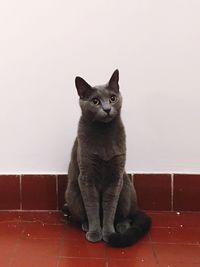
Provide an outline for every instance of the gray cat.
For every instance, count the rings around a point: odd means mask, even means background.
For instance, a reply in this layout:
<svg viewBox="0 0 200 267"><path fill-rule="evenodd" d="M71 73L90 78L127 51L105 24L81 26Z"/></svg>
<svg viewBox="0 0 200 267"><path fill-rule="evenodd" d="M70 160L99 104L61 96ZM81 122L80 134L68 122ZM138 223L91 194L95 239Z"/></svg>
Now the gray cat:
<svg viewBox="0 0 200 267"><path fill-rule="evenodd" d="M65 196L66 203L63 210L69 215L71 220L82 224L82 228L86 233L87 240L94 242L102 240L115 247L123 247L131 245L140 239L149 229L151 225L151 219L143 212L137 209L136 193L133 185L125 171L126 150L125 137L125 130L120 115L122 103L122 98L119 89L119 71L115 70L108 83L104 85L91 87L85 80L80 77L76 77L75 82L80 100L80 105L82 112L78 127L78 134L73 147L71 157L68 174L68 184Z"/></svg>

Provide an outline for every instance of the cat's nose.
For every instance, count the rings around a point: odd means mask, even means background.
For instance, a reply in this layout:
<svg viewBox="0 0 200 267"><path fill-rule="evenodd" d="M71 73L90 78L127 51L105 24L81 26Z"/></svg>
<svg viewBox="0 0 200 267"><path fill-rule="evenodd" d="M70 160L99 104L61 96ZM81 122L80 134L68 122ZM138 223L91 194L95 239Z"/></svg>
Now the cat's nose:
<svg viewBox="0 0 200 267"><path fill-rule="evenodd" d="M112 108L107 108L103 110L108 114L110 113L111 109Z"/></svg>

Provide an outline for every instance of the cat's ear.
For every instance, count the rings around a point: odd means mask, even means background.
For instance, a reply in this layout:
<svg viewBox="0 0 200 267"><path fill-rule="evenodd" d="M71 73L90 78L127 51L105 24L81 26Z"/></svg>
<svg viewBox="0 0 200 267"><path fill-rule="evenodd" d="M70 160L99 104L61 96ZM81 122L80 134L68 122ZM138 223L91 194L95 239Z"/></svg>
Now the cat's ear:
<svg viewBox="0 0 200 267"><path fill-rule="evenodd" d="M109 88L110 88L116 92L118 93L119 91L119 71L117 68L112 75L110 79L108 84Z"/></svg>
<svg viewBox="0 0 200 267"><path fill-rule="evenodd" d="M82 78L78 76L75 79L75 84L77 89L78 95L79 95L81 99L87 98L92 92L92 87Z"/></svg>

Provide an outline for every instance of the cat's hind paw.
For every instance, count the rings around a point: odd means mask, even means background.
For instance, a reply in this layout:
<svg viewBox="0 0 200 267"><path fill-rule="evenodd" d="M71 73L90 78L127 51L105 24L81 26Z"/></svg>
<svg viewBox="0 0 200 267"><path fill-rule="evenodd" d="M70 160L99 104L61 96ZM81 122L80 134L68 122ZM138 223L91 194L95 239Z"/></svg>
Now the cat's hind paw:
<svg viewBox="0 0 200 267"><path fill-rule="evenodd" d="M130 221L128 220L125 221L117 224L116 227L117 232L123 234L124 233L129 229L131 225L130 226Z"/></svg>
<svg viewBox="0 0 200 267"><path fill-rule="evenodd" d="M88 232L89 230L89 226L87 222L86 223L82 223L82 229L84 232Z"/></svg>
<svg viewBox="0 0 200 267"><path fill-rule="evenodd" d="M102 240L102 235L101 231L96 231L94 232L87 232L86 235L86 239L91 242L98 242Z"/></svg>
<svg viewBox="0 0 200 267"><path fill-rule="evenodd" d="M62 212L63 212L65 217L69 217L71 214L68 207L67 203L66 202L62 208Z"/></svg>

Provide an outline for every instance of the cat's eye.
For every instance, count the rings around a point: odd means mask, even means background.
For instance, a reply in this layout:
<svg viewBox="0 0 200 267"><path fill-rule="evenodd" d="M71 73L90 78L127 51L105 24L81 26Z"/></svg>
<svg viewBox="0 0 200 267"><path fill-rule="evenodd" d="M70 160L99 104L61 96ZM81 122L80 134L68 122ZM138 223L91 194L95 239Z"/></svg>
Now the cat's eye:
<svg viewBox="0 0 200 267"><path fill-rule="evenodd" d="M93 97L92 102L94 105L99 105L100 104L100 100L98 98L94 98Z"/></svg>
<svg viewBox="0 0 200 267"><path fill-rule="evenodd" d="M116 102L117 98L115 95L112 95L110 98L110 103L112 103Z"/></svg>

